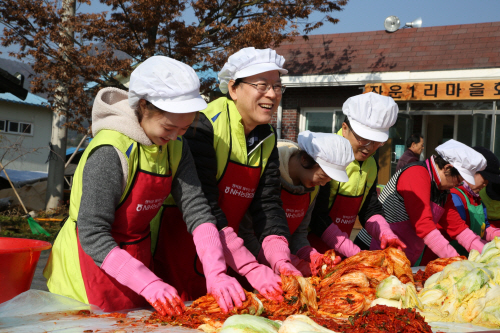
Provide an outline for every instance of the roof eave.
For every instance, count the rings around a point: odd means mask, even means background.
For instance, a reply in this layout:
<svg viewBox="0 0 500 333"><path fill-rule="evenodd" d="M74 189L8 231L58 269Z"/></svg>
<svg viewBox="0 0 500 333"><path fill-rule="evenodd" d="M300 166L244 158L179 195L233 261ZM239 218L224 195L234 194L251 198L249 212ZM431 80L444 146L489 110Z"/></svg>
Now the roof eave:
<svg viewBox="0 0 500 333"><path fill-rule="evenodd" d="M500 68L484 68L482 69L448 70L422 71L381 72L354 73L342 74L308 75L292 76L286 75L281 77L282 83L290 88L297 87L343 86L350 86L363 85L371 83L413 82L438 81L463 80L491 80L500 79Z"/></svg>

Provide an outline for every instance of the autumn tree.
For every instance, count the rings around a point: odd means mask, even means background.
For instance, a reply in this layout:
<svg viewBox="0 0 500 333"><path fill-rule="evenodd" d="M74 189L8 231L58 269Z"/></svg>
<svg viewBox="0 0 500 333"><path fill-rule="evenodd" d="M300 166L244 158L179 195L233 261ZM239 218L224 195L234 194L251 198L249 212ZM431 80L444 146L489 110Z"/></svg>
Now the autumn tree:
<svg viewBox="0 0 500 333"><path fill-rule="evenodd" d="M77 11L73 17L65 16L64 1L58 0L0 0L0 20L5 26L2 39L2 46L19 45L20 51L9 55L33 64L33 71L38 74L32 78L32 93L46 93L50 104L55 112L64 113L67 127L84 132L83 121L90 118L92 101L97 89L104 87L117 87L126 89L117 77L127 77L135 65L154 55L165 55L186 63L201 72L211 69L216 72L221 68L229 54L243 47L252 46L259 48L277 46L286 39L301 34L305 36L326 23L337 23L338 19L331 17L331 13L342 10L349 0L127 0L99 0L109 10L98 13L85 13ZM202 91L206 92L215 87L215 78L203 80ZM313 12L323 13L323 18L315 22L307 22ZM189 10L194 13L194 22L187 22L185 13ZM90 0L79 0L78 4L92 5Z"/></svg>
<svg viewBox="0 0 500 333"><path fill-rule="evenodd" d="M109 7L109 11L98 13L87 13L77 12L71 19L63 20L64 9L59 0L0 0L0 21L6 26L1 40L3 46L20 45L20 51L9 55L32 63L37 76L32 79L32 93L48 93L48 99L54 109L61 103L68 104L60 109L68 109L67 119L69 128L85 131L81 126L83 119L90 119L90 106L95 94L94 87L125 87L116 79L116 75L128 76L136 63L141 62L153 55L165 55L194 66L197 71L213 70L218 72L229 54L247 46L261 48L278 45L286 39L299 34L296 25L305 20L314 12L321 12L325 14L321 21L305 23L303 31L306 36L325 22L338 23L329 13L341 10L348 0L335 1L329 0L194 0L190 1L176 0L103 0L99 1ZM196 21L191 23L184 20L183 14L189 6L193 9ZM74 37L60 33L60 29L74 30ZM60 82L67 87L66 96L60 96ZM204 90L213 88L214 79L204 83ZM129 57L118 57L115 51L121 51ZM92 4L90 0L83 0L78 3Z"/></svg>

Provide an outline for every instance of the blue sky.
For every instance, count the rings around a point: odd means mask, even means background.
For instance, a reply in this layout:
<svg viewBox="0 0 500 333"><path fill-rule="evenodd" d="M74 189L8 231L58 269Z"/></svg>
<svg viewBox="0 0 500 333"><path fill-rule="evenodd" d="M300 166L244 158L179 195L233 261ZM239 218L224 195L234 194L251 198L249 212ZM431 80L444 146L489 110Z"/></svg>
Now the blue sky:
<svg viewBox="0 0 500 333"><path fill-rule="evenodd" d="M386 17L394 15L400 18L402 25L422 16L423 27L477 23L499 21L500 0L374 0L350 0L343 11L331 13L333 17L341 19L339 23L335 25L328 23L311 34L322 34L356 32L380 30L384 29L383 23ZM92 6L81 5L79 9L87 12L99 12L105 10L106 6L100 4L97 0L93 0ZM187 8L185 18L187 22L195 21L191 11ZM325 14L317 13L311 17L315 21L323 18Z"/></svg>
<svg viewBox="0 0 500 333"><path fill-rule="evenodd" d="M384 21L387 16L394 15L399 17L402 27L406 22L410 22L421 16L423 23L423 27L489 22L500 21L500 0L478 0L474 1L466 0L357 0L350 0L345 8L342 12L337 12L331 15L341 20L337 25L327 24L312 34L319 34L340 33L384 30ZM316 14L312 17L316 20L322 18L321 14Z"/></svg>
<svg viewBox="0 0 500 333"><path fill-rule="evenodd" d="M418 17L422 17L423 27L446 25L491 22L500 20L499 16L500 8L500 0L384 0L350 0L343 11L331 13L333 17L340 19L339 23L335 25L328 23L311 34L322 34L384 30L384 19L391 15L398 16L403 26L406 22L410 22ZM79 10L91 12L100 12L107 8L97 1L93 0L93 6L81 5ZM185 16L187 22L194 21L192 13L188 8ZM312 20L319 20L325 16L321 12L312 15Z"/></svg>
<svg viewBox="0 0 500 333"><path fill-rule="evenodd" d="M343 11L331 13L333 17L341 19L339 23L335 25L328 23L311 34L320 34L341 33L384 30L383 24L386 17L393 15L399 17L402 27L406 22L410 22L421 16L423 23L423 27L490 22L499 21L500 5L500 0L478 0L474 1L468 0L350 0ZM100 12L108 8L96 0L92 0L92 6L80 5L77 11L94 12ZM188 8L184 17L188 23L194 21L194 17ZM316 13L311 16L311 22L324 18L324 14ZM8 57L3 47L1 57Z"/></svg>

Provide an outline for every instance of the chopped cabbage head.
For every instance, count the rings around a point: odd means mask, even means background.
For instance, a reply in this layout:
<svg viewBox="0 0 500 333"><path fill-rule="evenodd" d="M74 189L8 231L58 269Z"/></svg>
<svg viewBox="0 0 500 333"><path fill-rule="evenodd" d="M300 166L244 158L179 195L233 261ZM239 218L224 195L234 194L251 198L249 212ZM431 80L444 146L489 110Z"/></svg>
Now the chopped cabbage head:
<svg viewBox="0 0 500 333"><path fill-rule="evenodd" d="M314 332L333 333L333 331L329 330L313 321L312 319L307 316L303 315L292 315L287 317L279 329L278 333L289 333L310 332Z"/></svg>
<svg viewBox="0 0 500 333"><path fill-rule="evenodd" d="M224 323L220 332L218 333L277 333L280 327L280 324L271 320L262 317L245 314L241 315L234 315L228 318Z"/></svg>
<svg viewBox="0 0 500 333"><path fill-rule="evenodd" d="M469 253L469 255L468 260L471 261L476 262L479 257L480 257L480 253L476 249L472 249Z"/></svg>
<svg viewBox="0 0 500 333"><path fill-rule="evenodd" d="M424 284L424 288L428 289L433 287L434 285L440 281L441 276L442 272L437 272L429 277Z"/></svg>
<svg viewBox="0 0 500 333"><path fill-rule="evenodd" d="M400 300L398 301L394 300L390 300L383 298L378 298L374 300L373 300L369 307L372 307L376 305L383 305L393 307L400 309L402 308L402 301Z"/></svg>
<svg viewBox="0 0 500 333"><path fill-rule="evenodd" d="M400 300L405 293L406 289L404 284L402 284L400 280L396 277L391 275L380 282L376 289L376 297L391 300Z"/></svg>
<svg viewBox="0 0 500 333"><path fill-rule="evenodd" d="M500 250L495 247L489 249L481 255L481 257L479 260L480 263L487 263L494 258L500 255ZM492 242L488 243L491 244Z"/></svg>
<svg viewBox="0 0 500 333"><path fill-rule="evenodd" d="M413 283L410 282L405 285L405 293L401 299L402 301L402 306L405 308L417 308L423 310L423 305L419 298L418 298L415 286Z"/></svg>
<svg viewBox="0 0 500 333"><path fill-rule="evenodd" d="M420 300L424 306L440 306L442 303L446 294L444 291L437 289L430 289L426 290L422 290L418 295Z"/></svg>
<svg viewBox="0 0 500 333"><path fill-rule="evenodd" d="M476 268L470 272L459 280L456 284L457 296L457 300L461 301L467 297L467 296L475 291L480 289L493 278L493 273L485 268Z"/></svg>

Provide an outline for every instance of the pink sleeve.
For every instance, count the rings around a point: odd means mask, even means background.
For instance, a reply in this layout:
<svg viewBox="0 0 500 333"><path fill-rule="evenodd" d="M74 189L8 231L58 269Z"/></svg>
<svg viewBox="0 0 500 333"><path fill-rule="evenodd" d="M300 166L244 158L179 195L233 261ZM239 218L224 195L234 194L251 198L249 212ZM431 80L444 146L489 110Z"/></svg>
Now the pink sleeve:
<svg viewBox="0 0 500 333"><path fill-rule="evenodd" d="M495 239L493 238L500 236L500 229L491 226L488 228L486 228L485 235L486 241L489 242L493 240Z"/></svg>
<svg viewBox="0 0 500 333"><path fill-rule="evenodd" d="M397 184L397 191L404 199L406 211L413 226L414 226L416 233L420 238L424 238L429 232L436 229L435 222L434 224L430 202L430 192L431 181L427 169L419 166L415 166L407 169L401 174Z"/></svg>
<svg viewBox="0 0 500 333"><path fill-rule="evenodd" d="M382 215L377 214L369 218L365 224L365 228L371 236L376 238L376 239L380 240L382 235L384 234L396 237L396 236L392 231L388 223Z"/></svg>

